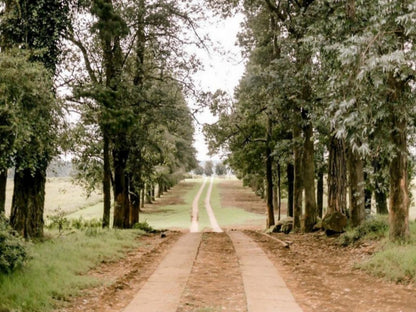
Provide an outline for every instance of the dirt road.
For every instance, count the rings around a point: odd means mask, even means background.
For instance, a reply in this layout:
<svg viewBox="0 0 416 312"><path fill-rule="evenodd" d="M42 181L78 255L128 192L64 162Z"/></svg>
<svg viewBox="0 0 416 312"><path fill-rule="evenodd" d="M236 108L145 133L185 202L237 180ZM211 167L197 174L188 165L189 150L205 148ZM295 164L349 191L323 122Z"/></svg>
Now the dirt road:
<svg viewBox="0 0 416 312"><path fill-rule="evenodd" d="M93 289L73 302L71 307L59 311L109 311L212 312L228 311L233 312L243 311L256 312L276 311L333 312L400 312L416 312L416 287L412 285L397 285L371 276L355 268L354 264L370 256L374 249L370 245L357 248L343 248L336 245L333 240L318 233L305 235L299 234L273 234L278 238L292 241L290 248L283 248L281 244L255 230L243 230L240 226L238 231L229 229L225 233L205 232L201 233L177 232L167 232L167 237L163 239L156 235L147 237L147 244L139 251L130 255L120 263L108 263L97 269L96 275L105 272L106 280L113 280L109 285ZM218 184L221 200L223 207L240 207L248 211L259 210L263 203L245 189L236 181L225 181Z"/></svg>

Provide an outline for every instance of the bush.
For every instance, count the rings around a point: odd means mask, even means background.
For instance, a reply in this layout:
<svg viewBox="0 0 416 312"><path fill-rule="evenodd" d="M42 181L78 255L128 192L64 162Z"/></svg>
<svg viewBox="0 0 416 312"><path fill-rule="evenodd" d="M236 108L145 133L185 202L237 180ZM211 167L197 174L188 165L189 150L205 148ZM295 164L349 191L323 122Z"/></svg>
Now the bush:
<svg viewBox="0 0 416 312"><path fill-rule="evenodd" d="M140 222L133 225L133 229L138 229L143 231L147 233L157 233L158 231L151 227L147 222L148 221L143 221L145 222Z"/></svg>
<svg viewBox="0 0 416 312"><path fill-rule="evenodd" d="M0 273L9 274L17 268L22 265L27 258L27 253L25 244L23 240L18 235L15 231L13 231L9 225L7 220L3 214L0 214Z"/></svg>
<svg viewBox="0 0 416 312"><path fill-rule="evenodd" d="M356 243L364 238L369 239L379 239L385 237L389 227L387 218L384 216L375 216L366 220L359 226L353 229L348 230L348 231L339 237L339 243L343 246L347 246Z"/></svg>

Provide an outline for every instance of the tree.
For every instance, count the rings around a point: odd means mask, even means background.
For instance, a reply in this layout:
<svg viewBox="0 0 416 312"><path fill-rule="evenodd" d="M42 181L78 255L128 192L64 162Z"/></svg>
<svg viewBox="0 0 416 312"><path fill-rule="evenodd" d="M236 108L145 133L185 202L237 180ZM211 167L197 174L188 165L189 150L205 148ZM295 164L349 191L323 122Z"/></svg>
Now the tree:
<svg viewBox="0 0 416 312"><path fill-rule="evenodd" d="M41 64L29 61L25 55L15 51L16 56L11 56L5 53L0 54L0 78L2 89L0 100L3 109L7 109L7 114L11 117L9 123L12 131L7 135L13 138L13 151L11 155L15 169L15 182L10 220L11 224L15 230L27 238L41 237L43 233L43 215L46 175L46 168L52 156L56 154L57 133L59 132L57 119L61 116L59 103L55 100L50 72Z"/></svg>
<svg viewBox="0 0 416 312"><path fill-rule="evenodd" d="M189 71L194 69L197 64L183 52L183 39L178 34L180 22L195 28L192 17L194 6L183 7L174 2L160 0L154 2L138 1L127 6L120 1L100 0L101 1L86 2L80 13L92 16L87 28L74 24L67 38L78 48L89 76L79 80L75 101L88 102L90 107L85 112L93 116L102 136L104 212L103 225L108 226L108 221L110 202L110 181L112 181L114 198L114 227L127 228L131 226L130 192L131 188L141 187L144 176L132 174L129 169L130 155L133 148L139 159L143 159L142 147L135 147L134 132L144 128L136 123L146 118L152 105L161 111L167 101L163 94L165 89L173 86L170 82L181 82L181 88L173 87L172 92L186 92L190 83L187 79ZM98 108L98 114L91 114L91 107ZM149 183L154 183L155 176L149 174ZM137 194L133 196L133 201L137 203ZM157 89L161 84L164 89Z"/></svg>
<svg viewBox="0 0 416 312"><path fill-rule="evenodd" d="M214 166L212 161L206 161L204 167L204 173L206 176L210 176L214 173L213 168L214 170Z"/></svg>
<svg viewBox="0 0 416 312"><path fill-rule="evenodd" d="M14 47L29 51L29 62L41 62L49 72L48 77L50 83L46 82L46 73L37 65L36 69L25 67L30 77L44 84L40 87L45 93L43 98L34 90L28 93L33 98L24 98L20 119L22 123L17 127L28 132L24 134L23 145L19 145L14 158L14 163L16 170L12 204L11 221L12 226L26 237L38 237L43 235L43 221L44 187L46 179L46 170L49 163L56 152L56 137L59 120L59 111L56 99L53 95L52 78L55 72L61 51L60 40L68 22L67 18L69 9L67 2L58 0L44 0L40 1L3 1L4 14L1 19L2 30L1 35L1 48L9 54ZM20 60L20 66L24 62Z"/></svg>
<svg viewBox="0 0 416 312"><path fill-rule="evenodd" d="M223 176L227 173L227 169L225 165L223 164L225 163L219 162L221 163L217 163L215 167L215 174L219 176Z"/></svg>

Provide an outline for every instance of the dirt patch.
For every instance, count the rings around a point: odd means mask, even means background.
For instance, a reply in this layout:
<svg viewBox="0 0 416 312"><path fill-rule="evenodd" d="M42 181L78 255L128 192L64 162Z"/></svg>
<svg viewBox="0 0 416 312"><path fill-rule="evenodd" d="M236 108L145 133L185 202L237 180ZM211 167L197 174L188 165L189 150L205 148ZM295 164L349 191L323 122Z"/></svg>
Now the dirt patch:
<svg viewBox="0 0 416 312"><path fill-rule="evenodd" d="M344 312L348 311L361 312L376 312L380 311L387 312L416 312L416 285L398 285L373 277L362 271L354 268L354 264L367 258L374 252L375 246L371 245L362 246L358 248L346 248L340 247L334 243L334 239L328 238L320 233L310 234L273 234L274 236L283 240L289 240L293 242L289 249L284 248L278 243L258 233L251 231L245 232L252 236L263 249L279 270L298 302L305 312L313 311Z"/></svg>
<svg viewBox="0 0 416 312"><path fill-rule="evenodd" d="M266 214L266 204L253 192L247 187L243 187L241 180L225 180L218 183L218 188L222 207L235 207L243 209L250 212L261 214Z"/></svg>
<svg viewBox="0 0 416 312"><path fill-rule="evenodd" d="M237 312L240 311L247 311L243 284L236 254L232 242L226 233L204 233L197 258L195 262L177 312L185 312L208 311L212 312L229 311Z"/></svg>
<svg viewBox="0 0 416 312"><path fill-rule="evenodd" d="M183 194L188 192L194 187L196 182L186 182L182 181L177 185L172 188L167 192L162 195L150 204L146 202L143 209L142 207L142 211L148 213L154 213L161 212L160 208L163 207L175 205L180 205L185 204L184 197L183 199Z"/></svg>
<svg viewBox="0 0 416 312"><path fill-rule="evenodd" d="M90 275L97 278L103 282L103 285L95 288L85 290L81 296L75 298L67 307L58 309L61 311L67 312L84 311L101 311L99 312L119 311L127 305L157 267L170 248L178 239L183 234L180 232L167 232L165 238L161 238L159 234L141 236L140 240L142 244L139 248L128 253L125 258L117 262L103 263L99 266L88 273Z"/></svg>

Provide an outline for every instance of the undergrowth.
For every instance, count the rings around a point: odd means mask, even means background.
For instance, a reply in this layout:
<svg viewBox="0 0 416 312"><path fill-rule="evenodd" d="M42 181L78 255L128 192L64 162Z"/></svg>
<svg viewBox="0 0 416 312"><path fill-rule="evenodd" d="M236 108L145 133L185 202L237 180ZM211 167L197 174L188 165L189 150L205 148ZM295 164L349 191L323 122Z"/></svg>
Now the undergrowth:
<svg viewBox="0 0 416 312"><path fill-rule="evenodd" d="M390 242L386 239L381 243L383 244L381 250L375 253L371 258L364 262L356 265L357 267L363 269L371 274L388 280L393 282L406 284L411 283L416 283L416 222L411 222L410 225L411 240L406 243L396 243Z"/></svg>
<svg viewBox="0 0 416 312"><path fill-rule="evenodd" d="M338 241L341 246L346 246L358 243L364 240L378 240L383 238L387 236L389 227L388 220L388 216L373 216L368 219L364 221L361 225L355 228L350 228L343 234L339 237Z"/></svg>
<svg viewBox="0 0 416 312"><path fill-rule="evenodd" d="M98 227L89 227L82 231L76 230L69 232L59 233L55 230L48 232L46 236L50 238L40 243L27 244L31 259L21 268L9 274L0 274L0 309L7 309L13 311L49 311L59 307L84 288L98 284L99 281L84 274L90 269L105 261L114 261L122 257L126 250L134 248L140 244L136 237L144 232L137 230L104 230Z"/></svg>

